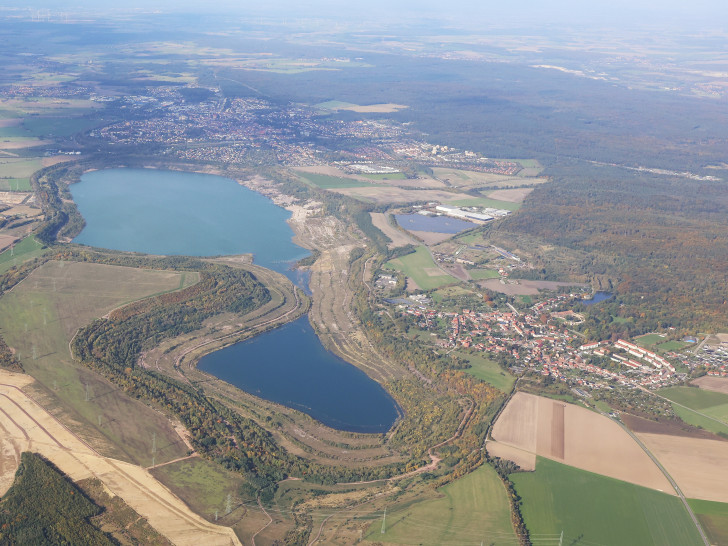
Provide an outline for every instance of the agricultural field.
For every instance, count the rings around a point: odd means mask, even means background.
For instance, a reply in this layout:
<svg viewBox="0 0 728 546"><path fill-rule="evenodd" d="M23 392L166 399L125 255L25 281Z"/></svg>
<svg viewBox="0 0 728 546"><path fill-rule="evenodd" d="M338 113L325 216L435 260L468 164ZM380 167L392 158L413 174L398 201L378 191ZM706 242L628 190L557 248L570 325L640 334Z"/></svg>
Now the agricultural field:
<svg viewBox="0 0 728 546"><path fill-rule="evenodd" d="M513 544L517 542L511 523L509 505L504 486L493 468L483 465L471 473L438 490L440 497L420 502L387 513L385 533L381 534L381 520L373 522L365 535L366 540L389 544L450 545L478 544L484 541L488 544Z"/></svg>
<svg viewBox="0 0 728 546"><path fill-rule="evenodd" d="M340 177L311 173L306 172L299 175L303 180L322 189L331 189L350 188L369 187L374 184L351 178Z"/></svg>
<svg viewBox="0 0 728 546"><path fill-rule="evenodd" d="M728 441L715 440L663 434L643 433L637 433L638 437L658 459L677 483L686 497L697 499L721 502L728 502L728 468L725 463L728 458Z"/></svg>
<svg viewBox="0 0 728 546"><path fill-rule="evenodd" d="M361 105L340 101L333 100L322 103L316 104L315 107L325 110L333 111L346 110L361 113L391 113L396 112L399 110L408 108L408 106L404 105L389 103L383 104Z"/></svg>
<svg viewBox="0 0 728 546"><path fill-rule="evenodd" d="M404 232L396 227L390 224L388 220L388 216L384 213L370 213L373 225L384 233L391 241L388 245L389 249L414 243L413 239Z"/></svg>
<svg viewBox="0 0 728 546"><path fill-rule="evenodd" d="M415 252L387 262L386 266L400 271L413 280L420 289L427 290L440 287L457 281L452 277L445 274L438 268L427 249L423 246L418 246Z"/></svg>
<svg viewBox="0 0 728 546"><path fill-rule="evenodd" d="M510 391L516 378L503 369L495 362L477 353L471 354L457 351L456 355L463 358L468 361L471 367L464 370L469 374L490 384L499 390L506 393Z"/></svg>
<svg viewBox="0 0 728 546"><path fill-rule="evenodd" d="M705 430L710 432L728 437L728 425L718 421L714 418L702 415L695 410L690 409L684 406L673 403L672 406L675 413L681 420L688 424Z"/></svg>
<svg viewBox="0 0 728 546"><path fill-rule="evenodd" d="M542 541L557 544L563 531L563 544L597 544L605 546L646 546L651 545L696 546L702 543L698 532L681 502L677 497L575 468L539 457L534 472L510 474L511 479L523 503L521 508L525 523L532 537Z"/></svg>
<svg viewBox="0 0 728 546"><path fill-rule="evenodd" d="M240 505L239 490L244 481L241 475L228 471L223 467L205 459L196 457L157 467L151 471L152 475L167 485L171 491L187 504L196 513L212 521L217 511L220 518L226 515L227 496L231 496L231 506L236 508Z"/></svg>
<svg viewBox="0 0 728 546"><path fill-rule="evenodd" d="M692 384L697 385L702 389L715 392L723 393L728 395L728 378L723 377L707 376L707 375L692 381Z"/></svg>
<svg viewBox="0 0 728 546"><path fill-rule="evenodd" d="M362 174L363 177L373 180L383 181L390 180L402 180L406 179L405 173L399 172L393 172L395 173L367 174Z"/></svg>
<svg viewBox="0 0 728 546"><path fill-rule="evenodd" d="M496 270L488 269L472 269L467 271L471 278L475 280L495 279L500 278L500 274Z"/></svg>
<svg viewBox="0 0 728 546"><path fill-rule="evenodd" d="M728 394L721 393L693 387L670 387L658 390L658 394L667 398L672 401L687 407L705 415L721 421L728 426Z"/></svg>
<svg viewBox="0 0 728 546"><path fill-rule="evenodd" d="M432 168L434 177L446 183L451 187L464 188L475 188L486 187L495 189L500 188L510 188L510 187L543 183L548 180L545 178L531 178L525 179L521 174L523 171L514 176L505 175L439 167Z"/></svg>
<svg viewBox="0 0 728 546"><path fill-rule="evenodd" d="M582 407L518 391L510 401L494 425L492 436L495 441L575 467L664 492L672 492L672 488L663 474L643 450L618 424L607 417Z"/></svg>
<svg viewBox="0 0 728 546"><path fill-rule="evenodd" d="M476 198L460 199L450 201L449 204L459 206L473 207L493 208L513 211L517 210L522 206L518 203L487 198Z"/></svg>
<svg viewBox="0 0 728 546"><path fill-rule="evenodd" d="M148 270L88 263L52 261L41 266L0 300L0 329L7 344L14 348L25 370L41 384L34 390L46 409L65 416L73 431L81 435L103 454L146 466L184 456L187 449L167 419L138 401L129 398L101 377L74 361L69 352L69 343L78 328L126 303L159 293L180 289L197 281L198 274Z"/></svg>
<svg viewBox="0 0 728 546"><path fill-rule="evenodd" d="M689 499L688 501L691 508L699 520L711 543L712 544L728 544L728 504L703 500Z"/></svg>
<svg viewBox="0 0 728 546"><path fill-rule="evenodd" d="M13 249L7 249L0 254L0 274L4 273L12 267L16 265L35 258L41 256L46 250L40 242L36 240L32 235L15 244Z"/></svg>

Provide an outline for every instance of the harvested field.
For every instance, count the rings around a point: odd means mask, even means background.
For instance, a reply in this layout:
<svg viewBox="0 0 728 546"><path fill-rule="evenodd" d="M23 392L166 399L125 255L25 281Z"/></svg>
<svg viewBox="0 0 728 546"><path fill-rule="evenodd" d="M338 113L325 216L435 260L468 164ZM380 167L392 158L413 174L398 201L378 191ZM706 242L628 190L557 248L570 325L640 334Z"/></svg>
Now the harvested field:
<svg viewBox="0 0 728 546"><path fill-rule="evenodd" d="M534 188L515 188L513 189L502 189L489 192L486 196L491 199L513 202L514 203L522 203L526 196L532 192Z"/></svg>
<svg viewBox="0 0 728 546"><path fill-rule="evenodd" d="M500 279L489 279L477 284L489 290L513 296L516 295L538 295L541 290L556 290L560 287L587 287L588 284L551 281L531 280L522 280L512 279L502 283Z"/></svg>
<svg viewBox="0 0 728 546"><path fill-rule="evenodd" d="M639 433L638 436L659 460L675 480L686 496L692 498L722 502L728 502L728 467L725 463L728 459L728 442L713 440L656 434Z"/></svg>
<svg viewBox="0 0 728 546"><path fill-rule="evenodd" d="M418 201L432 201L445 202L463 198L463 194L458 194L436 189L428 190L409 190L402 188L394 187L387 185L379 185L375 187L344 188L332 190L340 193L352 197L379 204L406 203Z"/></svg>
<svg viewBox="0 0 728 546"><path fill-rule="evenodd" d="M18 240L18 238L14 236L8 235L0 235L0 251L5 249Z"/></svg>
<svg viewBox="0 0 728 546"><path fill-rule="evenodd" d="M386 236L390 238L392 242L388 244L388 248L392 249L397 247L404 246L408 244L415 243L406 233L389 223L387 215L383 213L370 213L373 225L382 231Z"/></svg>
<svg viewBox="0 0 728 546"><path fill-rule="evenodd" d="M519 392L511 400L497 421L493 430L493 438L498 442L578 468L669 493L674 492L668 481L647 455L619 425L608 418L578 406Z"/></svg>
<svg viewBox="0 0 728 546"><path fill-rule="evenodd" d="M537 456L533 453L505 444L495 441L488 441L486 447L489 456L509 460L514 462L522 469L526 471L531 471L535 470Z"/></svg>
<svg viewBox="0 0 728 546"><path fill-rule="evenodd" d="M171 540L175 544L188 545L207 544L241 544L231 529L211 524L190 511L188 507L155 479L143 468L99 455L85 442L74 434L20 389L28 385L28 375L14 374L0 370L0 428L4 430L3 438L11 438L15 445L23 451L31 449L43 455L56 465L74 481L95 477L99 478L113 495L117 495L142 516L146 517L151 526Z"/></svg>
<svg viewBox="0 0 728 546"><path fill-rule="evenodd" d="M692 381L692 384L697 385L702 389L725 394L728 394L728 377L704 376Z"/></svg>
<svg viewBox="0 0 728 546"><path fill-rule="evenodd" d="M441 233L421 231L414 231L410 231L413 235L422 240L426 245L430 246L438 244L453 237L454 234Z"/></svg>
<svg viewBox="0 0 728 546"><path fill-rule="evenodd" d="M469 188L478 187L507 188L522 185L526 183L531 184L539 184L547 181L547 178L530 178L527 180L520 176L515 175L511 176L498 174L464 170L439 167L434 167L433 172L435 177L453 187Z"/></svg>
<svg viewBox="0 0 728 546"><path fill-rule="evenodd" d="M661 421L654 421L625 413L621 413L620 417L630 430L637 433L647 433L689 437L717 440L721 440L721 438L708 431L691 426L679 420Z"/></svg>

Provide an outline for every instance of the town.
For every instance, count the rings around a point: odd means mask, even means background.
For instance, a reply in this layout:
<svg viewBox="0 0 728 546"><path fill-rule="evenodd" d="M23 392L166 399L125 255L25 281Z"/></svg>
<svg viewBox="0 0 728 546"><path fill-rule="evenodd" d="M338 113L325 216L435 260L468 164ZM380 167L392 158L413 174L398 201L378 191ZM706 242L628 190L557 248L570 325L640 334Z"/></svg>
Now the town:
<svg viewBox="0 0 728 546"><path fill-rule="evenodd" d="M692 352L665 351L664 356L629 341L621 339L584 343L581 334L571 328L584 320L580 314L566 308L576 305L583 297L581 293L557 294L520 311L510 304L508 310L477 311L465 308L458 312L435 309L432 299L422 295L414 295L406 299L388 300L395 304L401 315L408 317L422 330L430 331L440 348L462 348L485 353L493 359L506 364L511 372L517 375L528 369L578 387L589 389L610 389L617 385L639 388L655 389L682 383L688 378L688 372L699 366L704 366L708 375L728 375L728 352L724 346Z"/></svg>

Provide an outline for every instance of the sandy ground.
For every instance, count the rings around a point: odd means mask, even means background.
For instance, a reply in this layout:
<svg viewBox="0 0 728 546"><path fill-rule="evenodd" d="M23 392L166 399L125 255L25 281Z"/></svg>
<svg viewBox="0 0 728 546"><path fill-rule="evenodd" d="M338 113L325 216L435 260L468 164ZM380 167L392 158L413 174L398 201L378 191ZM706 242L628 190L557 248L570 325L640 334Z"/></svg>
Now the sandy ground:
<svg viewBox="0 0 728 546"><path fill-rule="evenodd" d="M0 202L17 205L23 202L28 196L28 192L18 192L0 191ZM2 214L5 216L10 216L12 212L6 211Z"/></svg>
<svg viewBox="0 0 728 546"><path fill-rule="evenodd" d="M493 430L493 437L497 442L558 461L571 466L647 487L674 494L672 487L658 468L641 448L620 426L606 417L578 406L525 393L519 392L511 400L497 421Z"/></svg>
<svg viewBox="0 0 728 546"><path fill-rule="evenodd" d="M691 382L700 387L700 388L721 393L728 394L728 377L703 376Z"/></svg>
<svg viewBox="0 0 728 546"><path fill-rule="evenodd" d="M496 190L487 194L487 198L517 203L522 203L526 196L532 192L534 188L517 188L513 189L504 189Z"/></svg>
<svg viewBox="0 0 728 546"><path fill-rule="evenodd" d="M535 470L536 464L536 454L508 445L498 442L492 441L488 441L486 447L488 454L492 457L498 457L512 461L518 465L522 470L531 471Z"/></svg>
<svg viewBox="0 0 728 546"><path fill-rule="evenodd" d="M175 544L184 545L212 544L213 545L241 544L231 529L211 524L191 511L187 506L147 472L144 468L100 455L37 404L20 389L33 381L28 376L0 370L0 431L2 435L0 466L0 493L8 483L8 476L15 472L20 451L31 450L41 454L50 460L73 480L95 477L99 478L114 495L118 495L130 506L147 519L154 528Z"/></svg>
<svg viewBox="0 0 728 546"><path fill-rule="evenodd" d="M678 484L686 497L723 502L728 502L728 446L728 442L668 435L639 433L638 436L653 453Z"/></svg>
<svg viewBox="0 0 728 546"><path fill-rule="evenodd" d="M488 279L477 284L492 291L502 293L509 295L538 295L540 290L555 290L563 286L578 286L583 287L588 285L580 283L559 282L553 281L519 280L513 280L502 283L500 279Z"/></svg>
<svg viewBox="0 0 728 546"><path fill-rule="evenodd" d="M6 141L0 140L0 149L5 150L14 150L27 148L46 145L51 144L51 141L43 140L30 139L26 140L15 141L11 140Z"/></svg>
<svg viewBox="0 0 728 546"><path fill-rule="evenodd" d="M393 241L387 245L390 249L403 246L411 243L416 245L416 241L406 235L407 234L388 223L386 215L383 213L370 213L373 225L379 229L388 237Z"/></svg>

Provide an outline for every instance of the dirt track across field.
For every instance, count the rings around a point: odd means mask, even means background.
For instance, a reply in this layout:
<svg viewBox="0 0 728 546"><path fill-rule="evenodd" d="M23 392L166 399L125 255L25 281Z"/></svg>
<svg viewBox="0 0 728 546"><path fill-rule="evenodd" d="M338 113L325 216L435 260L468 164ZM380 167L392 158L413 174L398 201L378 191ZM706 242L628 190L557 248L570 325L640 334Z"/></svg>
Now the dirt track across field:
<svg viewBox="0 0 728 546"><path fill-rule="evenodd" d="M520 392L512 398L494 426L492 437L499 443L552 459L565 464L671 494L675 492L664 475L633 439L617 424L606 417L581 407L555 400Z"/></svg>
<svg viewBox="0 0 728 546"><path fill-rule="evenodd" d="M12 479L20 453L28 450L40 453L56 465L74 481L92 477L100 479L113 495L117 495L147 520L158 531L176 545L236 545L241 544L231 529L212 524L192 512L187 506L147 472L144 468L100 455L40 406L21 389L31 384L33 380L23 374L16 374L0 370L0 430L2 441L0 445L0 494L4 493Z"/></svg>

